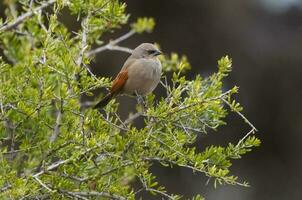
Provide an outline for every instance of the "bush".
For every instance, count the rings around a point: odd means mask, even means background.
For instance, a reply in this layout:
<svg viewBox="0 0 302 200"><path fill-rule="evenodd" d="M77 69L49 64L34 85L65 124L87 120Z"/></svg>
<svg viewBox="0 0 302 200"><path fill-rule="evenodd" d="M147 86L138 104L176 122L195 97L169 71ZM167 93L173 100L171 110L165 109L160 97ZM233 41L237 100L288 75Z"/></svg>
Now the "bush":
<svg viewBox="0 0 302 200"><path fill-rule="evenodd" d="M145 98L146 109L137 106L137 112L123 122L116 113L119 105L114 101L110 102L102 113L87 106L84 101L80 100L83 95L92 95L95 89L110 86L110 78L97 77L89 70L89 65L96 54L106 50L115 50L130 53L131 49L119 45L122 41L136 34L152 31L155 24L152 18L141 18L131 25L131 30L124 35L105 44L101 35L128 23L129 16L125 11L126 5L116 0L107 1L103 0L49 0L38 3L30 0L7 1L6 20L0 20L0 39L3 56L0 60L0 120L0 193L2 199L46 199L50 198L59 199L71 198L80 199L96 198L121 199L133 199L139 196L142 190L166 199L177 199L181 197L168 192L158 183L149 168L155 161L166 167L177 166L190 169L194 172L203 174L213 180L214 185L225 184L248 186L248 182L240 182L236 176L231 175L229 169L233 159L238 159L261 142L252 134L257 130L241 113L242 107L231 96L238 92L238 87L222 92L222 81L231 71L231 60L227 56L218 60L218 72L206 78L198 76L193 80L188 80L184 75L190 66L185 56L180 56L175 53L161 57L165 73L173 73L170 85L163 80L162 86L166 89L167 95L158 100L151 94ZM198 153L193 146L197 136L225 124L224 120L229 111L237 113L252 129L236 144L230 144L225 147L217 146L210 146ZM75 33L69 31L65 25L57 19L63 9L76 17L81 23L81 29ZM144 128L137 129L132 122L139 117L144 117ZM132 186L136 180L142 188L135 190ZM96 45L102 45L95 49L91 47ZM200 195L193 199L203 199Z"/></svg>

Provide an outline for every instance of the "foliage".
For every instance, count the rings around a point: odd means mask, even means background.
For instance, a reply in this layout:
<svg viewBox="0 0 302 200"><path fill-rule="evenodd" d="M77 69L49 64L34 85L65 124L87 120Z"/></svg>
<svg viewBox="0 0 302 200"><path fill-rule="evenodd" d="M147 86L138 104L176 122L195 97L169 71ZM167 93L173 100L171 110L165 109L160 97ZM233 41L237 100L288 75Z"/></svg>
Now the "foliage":
<svg viewBox="0 0 302 200"><path fill-rule="evenodd" d="M171 84L163 81L167 96L157 101L152 94L146 98L146 109L139 109L135 115L130 115L126 121L121 121L116 113L118 106L114 100L101 113L91 108L84 109L84 102L80 101L82 95L86 94L91 95L95 89L110 86L110 78L95 77L88 68L91 61L91 56L104 50L114 49L129 52L127 48L120 47L119 43L136 33L151 32L155 24L153 19L141 18L131 25L132 29L129 33L100 48L98 52L92 52L91 45L103 43L102 34L120 27L127 22L129 16L125 11L126 5L116 0L71 0L45 1L40 4L30 0L19 0L19 2L7 1L7 21L1 19L0 30L0 44L4 55L0 60L0 190L1 199L18 199L22 197L26 199L39 199L46 198L61 199L70 198L87 199L94 198L117 199L134 199L143 190L167 199L178 199L182 197L169 193L156 179L149 167L155 162L159 162L165 167L180 166L212 178L214 184L227 184L248 186L246 182L239 182L237 177L230 174L230 167L233 159L238 159L261 143L255 136L249 136L257 130L241 113L242 108L231 96L239 91L237 86L223 93L222 82L231 70L231 61L227 56L218 61L218 72L206 78L198 76L193 80L187 80L183 73L191 67L186 58L175 53L161 58L164 71L173 73ZM225 147L217 146L210 146L200 153L193 146L197 136L225 124L224 119L228 113L228 107L244 119L252 128L250 132L236 144L231 143ZM75 34L69 31L66 26L59 21L58 17L65 7L81 22L81 29ZM136 117L143 117L146 125L139 130L132 123ZM140 182L141 188L136 191L132 186L135 181ZM204 199L198 195L192 199Z"/></svg>
<svg viewBox="0 0 302 200"><path fill-rule="evenodd" d="M153 18L149 18L146 17L142 18L138 18L137 22L132 24L132 29L136 31L135 32L139 33L148 32L149 32L149 33L153 31L155 24L155 22Z"/></svg>

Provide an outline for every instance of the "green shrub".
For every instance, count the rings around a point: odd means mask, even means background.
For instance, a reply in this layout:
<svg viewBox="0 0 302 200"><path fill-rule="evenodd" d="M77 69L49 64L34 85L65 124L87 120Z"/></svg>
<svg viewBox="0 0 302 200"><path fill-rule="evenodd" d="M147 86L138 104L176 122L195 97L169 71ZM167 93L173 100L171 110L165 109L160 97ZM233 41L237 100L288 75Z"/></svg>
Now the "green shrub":
<svg viewBox="0 0 302 200"><path fill-rule="evenodd" d="M141 18L131 25L130 32L105 44L102 40L103 33L112 31L128 23L129 15L125 13L126 4L115 0L46 0L40 4L30 0L7 0L6 19L0 19L0 42L3 55L0 60L0 193L1 199L41 199L45 198L62 199L69 198L88 199L92 198L117 199L134 199L143 190L167 199L179 199L181 194L170 194L156 179L149 168L155 161L166 167L177 166L190 169L194 172L203 174L213 180L214 185L227 184L248 186L248 182L240 182L237 177L230 174L229 168L233 159L238 159L261 142L252 134L257 130L241 113L242 107L232 99L232 95L238 92L238 87L222 92L223 78L227 76L231 70L231 60L227 56L218 60L218 72L206 78L199 76L192 80L186 79L185 72L191 68L185 56L179 56L175 53L161 57L164 71L163 80L165 80L165 73L174 73L170 85L164 81L162 85L166 90L167 96L158 100L151 94L145 98L146 109L137 108L137 112L123 122L116 113L118 105L114 100L107 105L103 114L91 108L82 109L85 102L80 101L81 96L85 94L90 95L97 88L110 86L110 78L94 76L88 67L96 54L106 50L113 50L131 52L131 49L118 45L124 40L138 33L151 32L155 24L152 18ZM225 124L224 120L229 111L237 113L243 120L251 126L251 131L236 144L230 144L225 147L217 146L207 146L203 152L197 152L193 146L197 136ZM63 9L76 17L81 23L81 29L76 33L70 32L65 25L57 19ZM139 130L131 123L138 117L143 117L145 126ZM136 192L132 186L135 181L140 183L141 188ZM96 49L91 48L97 44L102 46ZM202 199L201 195L193 199Z"/></svg>

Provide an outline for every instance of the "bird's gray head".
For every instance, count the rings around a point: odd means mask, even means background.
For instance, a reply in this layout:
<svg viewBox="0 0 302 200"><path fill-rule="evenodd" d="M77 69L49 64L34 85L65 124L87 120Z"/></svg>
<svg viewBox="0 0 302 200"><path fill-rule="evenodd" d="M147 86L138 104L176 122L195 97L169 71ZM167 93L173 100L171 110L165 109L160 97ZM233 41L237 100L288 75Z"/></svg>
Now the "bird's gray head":
<svg viewBox="0 0 302 200"><path fill-rule="evenodd" d="M141 44L133 50L132 55L133 58L155 58L159 55L162 54L160 50L154 45L150 43L143 43Z"/></svg>

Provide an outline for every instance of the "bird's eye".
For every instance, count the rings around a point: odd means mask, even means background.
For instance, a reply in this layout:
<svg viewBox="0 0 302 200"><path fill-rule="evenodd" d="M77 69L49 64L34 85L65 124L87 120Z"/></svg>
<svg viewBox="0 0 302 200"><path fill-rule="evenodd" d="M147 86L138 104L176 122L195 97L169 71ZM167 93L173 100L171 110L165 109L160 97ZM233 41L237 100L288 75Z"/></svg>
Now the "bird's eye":
<svg viewBox="0 0 302 200"><path fill-rule="evenodd" d="M156 50L147 50L148 54L151 54L149 55L154 54L156 53Z"/></svg>

